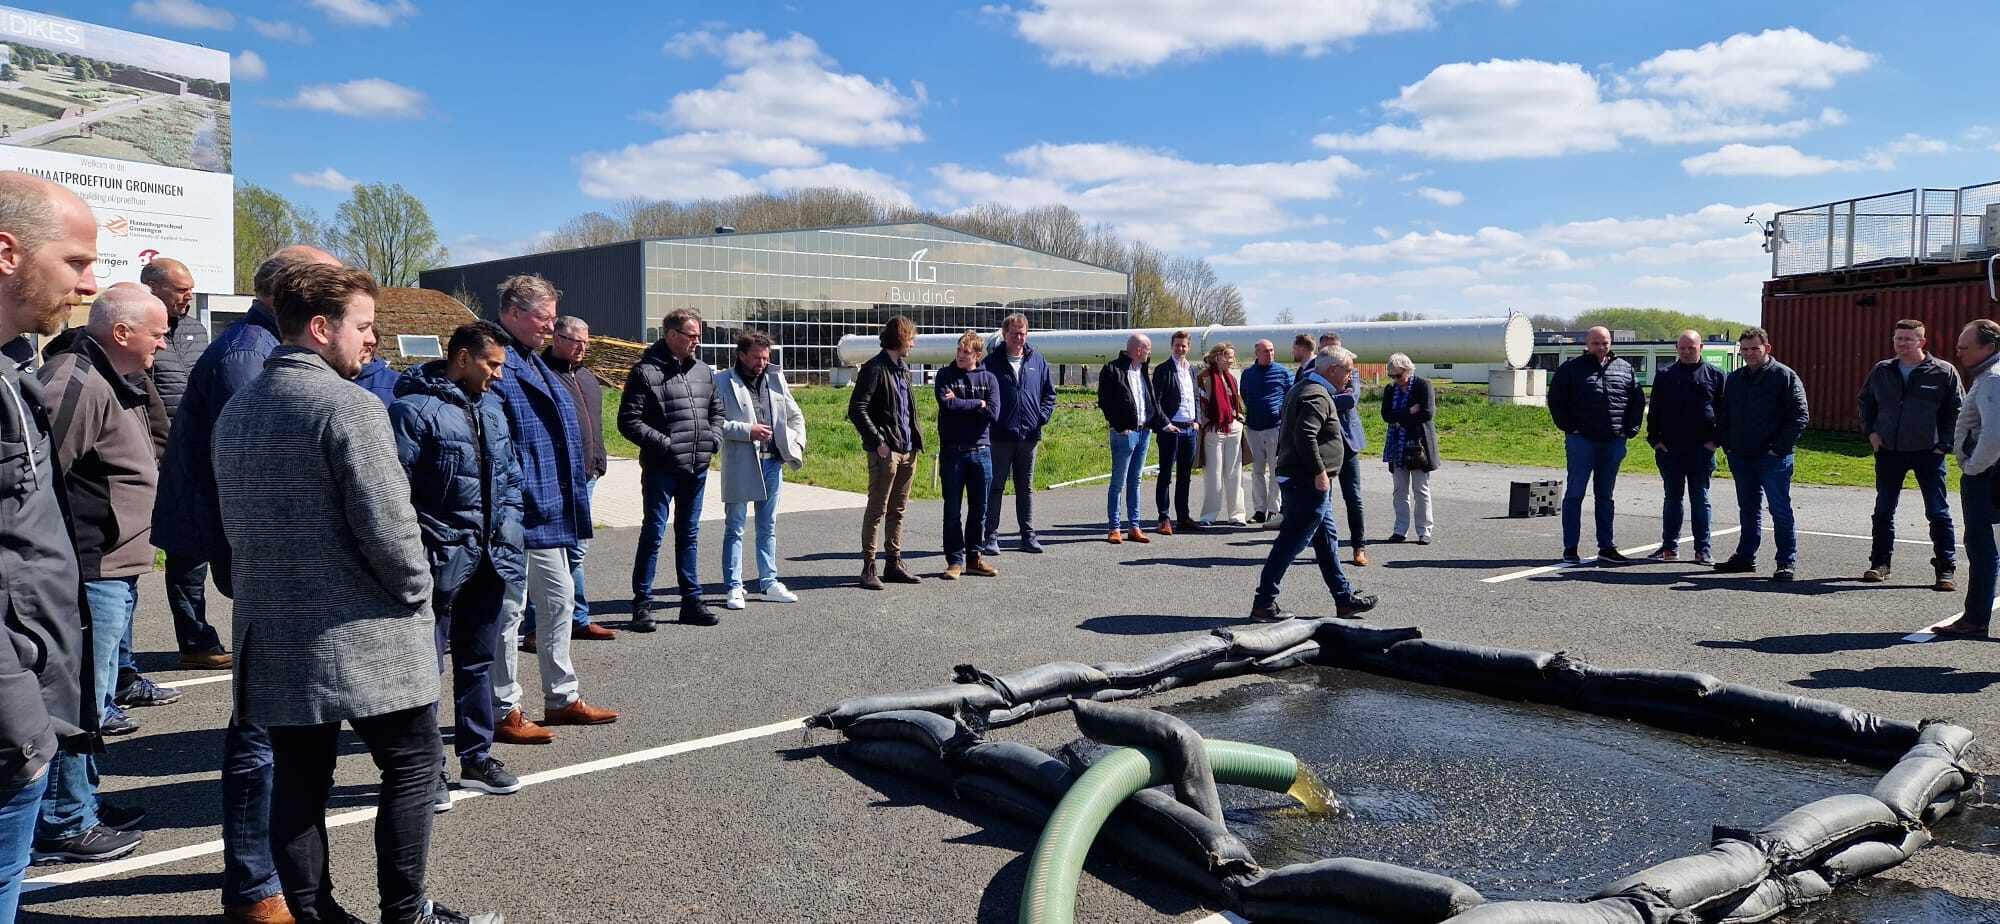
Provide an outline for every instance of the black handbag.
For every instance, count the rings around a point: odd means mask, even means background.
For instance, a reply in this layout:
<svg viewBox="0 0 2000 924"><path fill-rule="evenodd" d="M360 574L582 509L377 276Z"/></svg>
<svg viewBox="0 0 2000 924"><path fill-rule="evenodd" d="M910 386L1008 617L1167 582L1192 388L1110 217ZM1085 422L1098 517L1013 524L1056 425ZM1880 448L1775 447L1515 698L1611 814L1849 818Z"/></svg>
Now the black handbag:
<svg viewBox="0 0 2000 924"><path fill-rule="evenodd" d="M1435 460L1431 459L1424 432L1421 427L1403 424L1404 438L1402 458L1402 468L1413 471L1433 471L1435 467Z"/></svg>

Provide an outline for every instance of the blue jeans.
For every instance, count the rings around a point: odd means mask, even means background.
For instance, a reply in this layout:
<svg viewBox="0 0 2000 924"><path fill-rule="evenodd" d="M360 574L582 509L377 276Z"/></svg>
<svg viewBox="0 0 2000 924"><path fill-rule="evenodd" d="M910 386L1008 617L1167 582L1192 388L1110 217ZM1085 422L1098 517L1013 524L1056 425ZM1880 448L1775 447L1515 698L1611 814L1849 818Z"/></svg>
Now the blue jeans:
<svg viewBox="0 0 2000 924"><path fill-rule="evenodd" d="M1129 431L1115 431L1110 434L1110 448L1112 464L1110 483L1107 490L1107 513L1111 531L1117 531L1126 528L1137 528L1140 521L1140 482L1148 447L1149 431L1142 428ZM1124 501L1124 512L1122 521L1119 501L1122 492Z"/></svg>
<svg viewBox="0 0 2000 924"><path fill-rule="evenodd" d="M1310 479L1287 477L1280 485L1282 521L1256 588L1255 607L1275 606L1283 577L1292 563L1309 543L1314 550L1315 558L1327 587L1338 604L1351 599L1352 589L1340 568L1338 558L1338 534L1331 503L1331 491L1317 490Z"/></svg>
<svg viewBox="0 0 2000 924"><path fill-rule="evenodd" d="M283 890L272 855L270 833L273 781L273 756L269 736L263 727L232 718L225 732L222 774L224 864L222 903L225 907L254 904Z"/></svg>
<svg viewBox="0 0 2000 924"><path fill-rule="evenodd" d="M1365 548L1365 515L1364 504L1360 490L1361 467L1358 463L1358 453L1350 451L1345 454L1342 468L1338 476L1338 486L1344 503L1349 530L1349 544L1357 550Z"/></svg>
<svg viewBox="0 0 2000 924"><path fill-rule="evenodd" d="M45 774L32 781L22 784L0 784L0 922L13 922L16 917L20 893L26 869L30 863L33 838L40 805L49 777Z"/></svg>
<svg viewBox="0 0 2000 924"><path fill-rule="evenodd" d="M40 839L59 839L77 836L99 825L97 789L99 782L99 773L93 755L60 750L53 757L47 772L48 787L40 803L40 816L34 835Z"/></svg>
<svg viewBox="0 0 2000 924"><path fill-rule="evenodd" d="M1581 527L1581 507L1587 486L1594 487L1594 514L1597 546L1600 550L1615 548L1614 529L1615 505L1613 495L1617 473L1626 453L1626 441L1622 439L1599 440L1571 433L1566 438L1567 481L1562 510L1563 544L1565 551L1579 547Z"/></svg>
<svg viewBox="0 0 2000 924"><path fill-rule="evenodd" d="M947 564L964 564L967 549L976 551L984 541L988 492L992 478L992 455L989 447L983 446L971 449L940 449L939 466L944 498L943 525L943 545Z"/></svg>
<svg viewBox="0 0 2000 924"><path fill-rule="evenodd" d="M89 692L96 697L100 714L104 714L111 704L119 668L121 651L129 651L126 645L137 602L137 576L84 581L84 589L91 612L91 635L95 689Z"/></svg>
<svg viewBox="0 0 2000 924"><path fill-rule="evenodd" d="M1662 546L1669 550L1677 549L1684 510L1684 494L1691 521L1693 548L1698 557L1711 554L1711 507L1709 492L1715 466L1715 451L1698 445L1690 447L1655 448L1656 462L1664 481Z"/></svg>
<svg viewBox="0 0 2000 924"><path fill-rule="evenodd" d="M1777 551L1776 564L1779 569L1795 565L1797 544L1790 494L1794 462L1794 456L1776 457L1767 452L1741 453L1732 451L1727 453L1735 484L1742 530L1734 558L1753 562L1762 541L1762 508L1768 498Z"/></svg>
<svg viewBox="0 0 2000 924"><path fill-rule="evenodd" d="M757 591L762 594L778 581L777 550L775 523L783 480L784 462L777 457L761 457L761 473L766 495L765 501L725 503L724 529L721 547L723 578L728 589L741 589L741 555L744 527L752 502L756 509L756 557L759 577Z"/></svg>
<svg viewBox="0 0 2000 924"><path fill-rule="evenodd" d="M1958 620L1963 624L1982 627L1990 626L1996 583L1996 573L2000 573L2000 549L1996 549L1994 526L2000 516L1996 516L1994 482L1995 473L1991 470L1978 475L1964 475L1961 480L1961 505L1966 524L1964 541L1969 572L1963 616Z"/></svg>
<svg viewBox="0 0 2000 924"><path fill-rule="evenodd" d="M1199 433L1194 423L1179 424L1179 431L1171 434L1161 434L1159 444L1159 469L1156 477L1155 498L1160 520L1169 519L1169 488L1171 483L1174 517L1179 523L1191 520L1188 505L1190 478L1199 442Z"/></svg>
<svg viewBox="0 0 2000 924"><path fill-rule="evenodd" d="M1883 450L1874 455L1876 497L1872 521L1871 564L1890 564L1895 538L1894 519L1906 474L1914 472L1922 499L1937 564L1948 566L1956 561L1956 536L1949 503L1945 454L1930 450L1907 452Z"/></svg>
<svg viewBox="0 0 2000 924"><path fill-rule="evenodd" d="M678 587L684 601L700 600L702 595L698 574L698 526L707 472L686 473L646 467L642 472L643 519L632 575L632 590L635 598L650 596L656 570L659 550L663 544L669 512L672 516Z"/></svg>

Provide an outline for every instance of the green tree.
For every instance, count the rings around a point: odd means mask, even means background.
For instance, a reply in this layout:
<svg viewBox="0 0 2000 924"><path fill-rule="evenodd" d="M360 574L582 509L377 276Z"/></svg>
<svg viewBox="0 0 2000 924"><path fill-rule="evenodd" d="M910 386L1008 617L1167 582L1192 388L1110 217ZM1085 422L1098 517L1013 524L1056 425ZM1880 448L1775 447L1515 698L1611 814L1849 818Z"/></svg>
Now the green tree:
<svg viewBox="0 0 2000 924"><path fill-rule="evenodd" d="M1743 322L1705 316L1666 308L1602 307L1583 312L1574 319L1575 330L1600 325L1613 330L1632 330L1641 340L1669 340L1677 338L1682 330L1695 329L1706 335L1728 335L1746 326Z"/></svg>
<svg viewBox="0 0 2000 924"><path fill-rule="evenodd" d="M323 237L317 217L309 210L292 202L273 190L253 184L242 184L236 192L234 206L234 258L235 292L246 294L253 292L252 280L257 267L272 253L282 247L298 243L320 244Z"/></svg>
<svg viewBox="0 0 2000 924"><path fill-rule="evenodd" d="M71 72L73 79L80 82L91 79L94 75L86 63L80 60L72 65Z"/></svg>
<svg viewBox="0 0 2000 924"><path fill-rule="evenodd" d="M0 63L0 81L4 81L11 82L17 80L18 76L11 62Z"/></svg>
<svg viewBox="0 0 2000 924"><path fill-rule="evenodd" d="M423 203L399 184L377 184L357 185L349 199L338 208L328 239L338 256L348 264L369 270L383 286L416 286L419 272L442 265L449 258Z"/></svg>
<svg viewBox="0 0 2000 924"><path fill-rule="evenodd" d="M1538 331L1554 331L1575 329L1572 319L1554 315L1538 313L1528 315L1532 328Z"/></svg>

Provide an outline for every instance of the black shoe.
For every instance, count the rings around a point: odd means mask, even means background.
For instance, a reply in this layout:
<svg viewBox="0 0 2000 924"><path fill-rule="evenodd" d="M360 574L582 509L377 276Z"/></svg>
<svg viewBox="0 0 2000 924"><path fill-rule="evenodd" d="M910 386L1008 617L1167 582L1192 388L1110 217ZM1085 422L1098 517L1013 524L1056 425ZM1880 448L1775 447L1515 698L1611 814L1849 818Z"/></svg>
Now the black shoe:
<svg viewBox="0 0 2000 924"><path fill-rule="evenodd" d="M1581 557L1578 551L1575 547L1568 547L1563 550L1560 560L1566 564L1581 564Z"/></svg>
<svg viewBox="0 0 2000 924"><path fill-rule="evenodd" d="M1378 603L1378 597L1373 594L1357 591L1351 593L1347 600L1336 600L1336 615L1341 618L1356 618L1359 614L1367 612L1375 608Z"/></svg>
<svg viewBox="0 0 2000 924"><path fill-rule="evenodd" d="M1046 550L1035 533L1027 533L1021 538L1019 546L1021 552L1042 554Z"/></svg>
<svg viewBox="0 0 2000 924"><path fill-rule="evenodd" d="M1609 547L1598 550L1597 559L1602 562L1619 563L1628 563L1632 560L1614 547Z"/></svg>
<svg viewBox="0 0 2000 924"><path fill-rule="evenodd" d="M461 762L460 787L494 795L507 795L518 791L523 787L518 778L508 772L500 760L489 755Z"/></svg>
<svg viewBox="0 0 2000 924"><path fill-rule="evenodd" d="M127 807L100 800L100 804L97 812L100 824L113 830L123 832L136 830L147 815L147 810L142 807Z"/></svg>
<svg viewBox="0 0 2000 924"><path fill-rule="evenodd" d="M120 708L114 704L101 719L99 731L103 737L118 737L132 734L141 729L142 723L131 717Z"/></svg>
<svg viewBox="0 0 2000 924"><path fill-rule="evenodd" d="M483 912L469 915L457 912L433 901L426 900L425 904L416 920L416 924L504 924L504 916L497 912Z"/></svg>
<svg viewBox="0 0 2000 924"><path fill-rule="evenodd" d="M1188 519L1180 519L1174 523L1176 531L1192 533L1202 531L1207 528L1195 521Z"/></svg>
<svg viewBox="0 0 2000 924"><path fill-rule="evenodd" d="M438 771L433 790L432 809L435 814L442 814L451 811L454 807L450 788L449 777L441 766Z"/></svg>
<svg viewBox="0 0 2000 924"><path fill-rule="evenodd" d="M1784 583L1794 582L1795 578L1795 572L1792 566L1787 565L1778 567L1773 574L1771 580L1775 582Z"/></svg>
<svg viewBox="0 0 2000 924"><path fill-rule="evenodd" d="M1384 541L1390 544L1396 544L1406 542L1408 538L1404 535L1399 533L1393 534Z"/></svg>
<svg viewBox="0 0 2000 924"><path fill-rule="evenodd" d="M135 831L117 831L102 823L76 836L62 839L35 839L32 850L33 858L40 862L96 862L116 859L132 853L143 841L143 834Z"/></svg>
<svg viewBox="0 0 2000 924"><path fill-rule="evenodd" d="M700 598L689 598L684 600L680 608L678 619L683 624L702 626L714 626L719 624L719 619L706 605Z"/></svg>
<svg viewBox="0 0 2000 924"><path fill-rule="evenodd" d="M631 624L628 628L632 631L644 633L649 633L656 630L656 621L651 613L652 601L651 596L638 596L633 599Z"/></svg>
<svg viewBox="0 0 2000 924"><path fill-rule="evenodd" d="M122 682L114 695L114 703L120 707L131 708L169 705L178 701L183 697L182 691L176 688L158 685L146 677L134 673L128 682Z"/></svg>
<svg viewBox="0 0 2000 924"><path fill-rule="evenodd" d="M1266 512L1259 511L1251 515L1250 521L1254 524L1263 524L1268 518Z"/></svg>
<svg viewBox="0 0 2000 924"><path fill-rule="evenodd" d="M1757 569L1754 560L1739 558L1734 556L1716 564L1713 569L1719 573L1735 574L1752 573Z"/></svg>
<svg viewBox="0 0 2000 924"><path fill-rule="evenodd" d="M1293 618L1294 614L1279 608L1274 602L1269 604L1254 605L1249 617L1253 620L1260 622L1275 622Z"/></svg>

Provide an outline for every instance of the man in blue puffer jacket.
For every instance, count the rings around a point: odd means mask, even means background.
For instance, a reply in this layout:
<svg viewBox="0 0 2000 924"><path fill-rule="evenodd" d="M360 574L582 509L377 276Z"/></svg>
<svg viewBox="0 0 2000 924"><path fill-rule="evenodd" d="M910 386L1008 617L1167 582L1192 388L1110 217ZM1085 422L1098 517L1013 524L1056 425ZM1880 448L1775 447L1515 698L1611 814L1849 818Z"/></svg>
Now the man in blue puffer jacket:
<svg viewBox="0 0 2000 924"><path fill-rule="evenodd" d="M446 359L434 360L403 374L396 387L397 399L388 409L400 461L409 477L414 505L433 577L433 606L440 663L448 650L452 661L454 740L464 788L501 795L517 792L521 785L490 752L496 723L489 676L498 646L500 607L507 586L525 582L521 481L504 410L487 388L501 377L506 363L505 331L482 320L459 327L450 338Z"/></svg>

